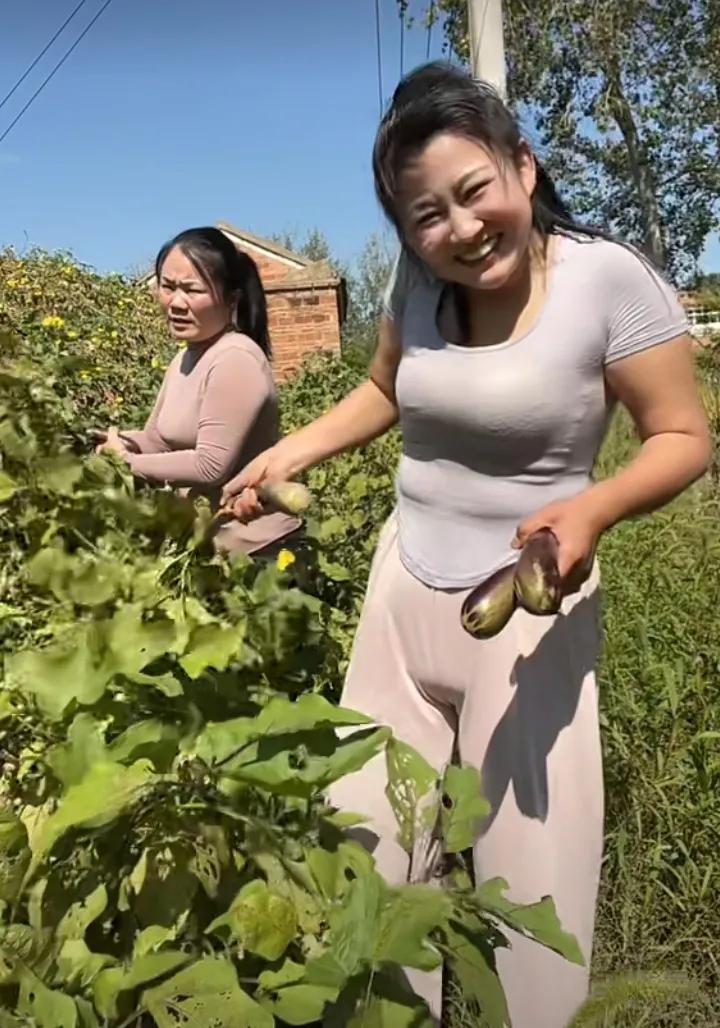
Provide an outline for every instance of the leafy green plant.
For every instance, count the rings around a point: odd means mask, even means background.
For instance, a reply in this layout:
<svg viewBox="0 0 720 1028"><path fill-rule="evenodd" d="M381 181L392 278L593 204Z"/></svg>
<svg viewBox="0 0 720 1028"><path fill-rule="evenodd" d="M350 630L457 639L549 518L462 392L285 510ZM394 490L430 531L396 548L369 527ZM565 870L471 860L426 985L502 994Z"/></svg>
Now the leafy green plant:
<svg viewBox="0 0 720 1028"><path fill-rule="evenodd" d="M138 488L120 460L82 452L61 365L24 358L0 366L0 438L3 534L12 570L3 591L5 661L0 700L0 1001L5 1025L30 1023L41 1028L111 1025L266 1026L284 1024L425 1024L428 1012L402 976L401 967L432 969L446 957L482 1010L488 1028L505 1027L508 1015L492 958L507 926L580 961L576 942L560 928L550 897L524 908L508 902L502 880L472 885L460 876L441 890L420 882L392 888L377 874L372 857L346 834L353 815L332 811L325 798L326 787L385 749L401 839L411 853L429 816L448 854L466 849L484 812L476 771L451 767L442 779L416 755L362 715L331 703L340 671L346 614L293 583L291 568L216 555L208 539L209 507L167 491ZM5 339L5 354L18 348Z"/></svg>

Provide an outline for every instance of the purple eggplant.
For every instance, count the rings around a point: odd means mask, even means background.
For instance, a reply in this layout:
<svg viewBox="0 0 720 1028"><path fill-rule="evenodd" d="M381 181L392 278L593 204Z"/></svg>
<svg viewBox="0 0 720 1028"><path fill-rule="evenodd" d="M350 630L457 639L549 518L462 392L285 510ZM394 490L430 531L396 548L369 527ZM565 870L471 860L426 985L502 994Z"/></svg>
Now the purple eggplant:
<svg viewBox="0 0 720 1028"><path fill-rule="evenodd" d="M464 629L475 638L482 639L491 637L499 633L511 618L516 606L516 600L514 584L514 565L509 565L496 572L469 593L461 607L461 622Z"/></svg>
<svg viewBox="0 0 720 1028"><path fill-rule="evenodd" d="M558 545L556 537L550 529L544 528L533 534L526 542L515 567L514 586L517 603L534 615L553 615L559 611L563 599L562 584L558 566Z"/></svg>

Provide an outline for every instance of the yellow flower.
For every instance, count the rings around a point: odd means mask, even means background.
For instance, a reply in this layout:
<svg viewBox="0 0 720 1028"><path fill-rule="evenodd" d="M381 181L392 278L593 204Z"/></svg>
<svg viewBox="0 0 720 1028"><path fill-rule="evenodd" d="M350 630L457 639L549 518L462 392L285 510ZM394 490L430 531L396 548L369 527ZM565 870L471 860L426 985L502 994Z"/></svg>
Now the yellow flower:
<svg viewBox="0 0 720 1028"><path fill-rule="evenodd" d="M55 315L49 315L44 317L41 323L44 328L57 329L64 327L64 319Z"/></svg>
<svg viewBox="0 0 720 1028"><path fill-rule="evenodd" d="M68 340L74 340L78 338L78 334L76 331L70 330L66 333Z"/></svg>
<svg viewBox="0 0 720 1028"><path fill-rule="evenodd" d="M16 280L11 278L7 280L6 284L7 288L14 289L19 288L19 284Z"/></svg>
<svg viewBox="0 0 720 1028"><path fill-rule="evenodd" d="M159 358L155 356L151 359L151 367L154 369L158 369L161 367L161 363Z"/></svg>
<svg viewBox="0 0 720 1028"><path fill-rule="evenodd" d="M81 381L86 382L91 379L91 374L86 370L81 370L79 376Z"/></svg>
<svg viewBox="0 0 720 1028"><path fill-rule="evenodd" d="M296 558L293 552L283 547L278 554L276 563L277 569L281 572L285 570L295 562Z"/></svg>
<svg viewBox="0 0 720 1028"><path fill-rule="evenodd" d="M113 330L110 334L112 339L115 340L118 338L118 332L115 330Z"/></svg>

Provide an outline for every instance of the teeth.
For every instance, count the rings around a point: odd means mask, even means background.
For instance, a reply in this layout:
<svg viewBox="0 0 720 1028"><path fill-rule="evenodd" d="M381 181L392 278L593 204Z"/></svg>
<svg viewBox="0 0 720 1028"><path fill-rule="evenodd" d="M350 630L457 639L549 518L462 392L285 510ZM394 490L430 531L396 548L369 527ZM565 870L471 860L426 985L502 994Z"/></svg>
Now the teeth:
<svg viewBox="0 0 720 1028"><path fill-rule="evenodd" d="M475 250L465 253L459 258L464 261L476 261L482 259L488 255L496 245L498 238L496 235L485 239Z"/></svg>

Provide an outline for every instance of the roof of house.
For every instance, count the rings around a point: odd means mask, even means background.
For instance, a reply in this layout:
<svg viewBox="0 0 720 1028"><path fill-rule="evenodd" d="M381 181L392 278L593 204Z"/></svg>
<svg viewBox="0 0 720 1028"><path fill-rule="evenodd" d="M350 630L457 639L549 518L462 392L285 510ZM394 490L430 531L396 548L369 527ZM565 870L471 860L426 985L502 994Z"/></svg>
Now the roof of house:
<svg viewBox="0 0 720 1028"><path fill-rule="evenodd" d="M241 244L244 249L255 250L268 255L278 262L287 265L287 274L264 284L265 291L269 293L301 290L315 288L339 288L343 293L345 288L344 280L331 266L327 260L313 261L275 242L240 229L227 222L217 222L216 227L232 240ZM154 268L136 280L141 284L151 281L154 277Z"/></svg>

